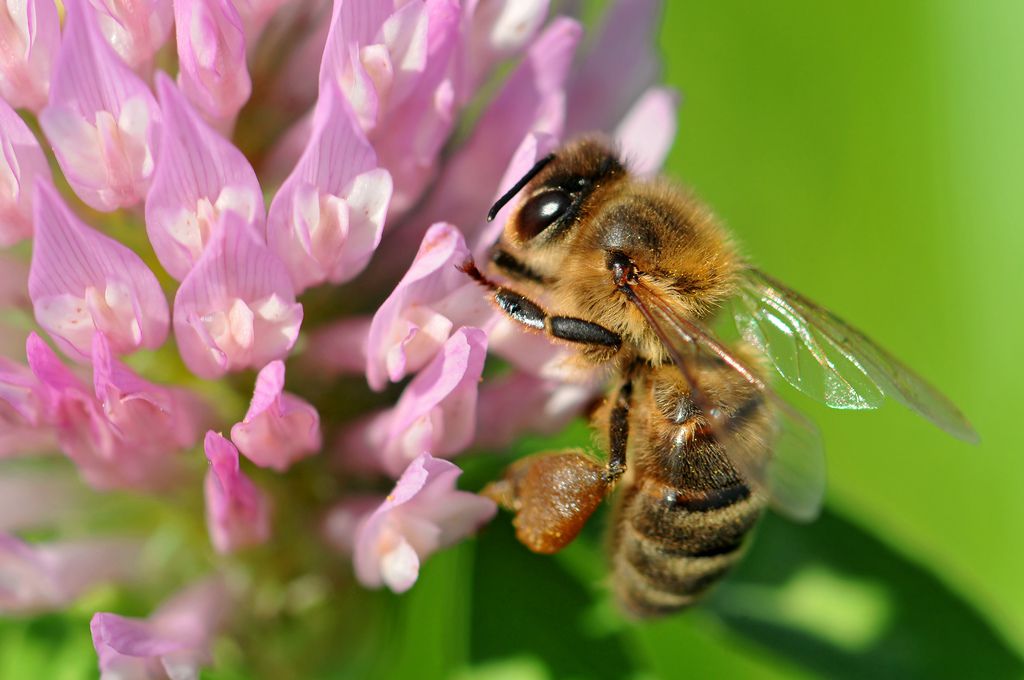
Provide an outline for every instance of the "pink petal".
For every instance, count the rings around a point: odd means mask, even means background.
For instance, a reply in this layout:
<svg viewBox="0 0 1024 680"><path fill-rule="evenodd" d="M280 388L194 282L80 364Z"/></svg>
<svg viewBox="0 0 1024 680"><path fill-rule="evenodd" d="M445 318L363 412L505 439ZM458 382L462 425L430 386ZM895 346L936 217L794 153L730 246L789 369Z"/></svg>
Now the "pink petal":
<svg viewBox="0 0 1024 680"><path fill-rule="evenodd" d="M171 0L90 0L96 12L100 29L107 41L127 64L139 72L146 72L150 68L154 55L164 44L169 36L174 18Z"/></svg>
<svg viewBox="0 0 1024 680"><path fill-rule="evenodd" d="M546 18L550 4L549 0L509 0L487 1L476 0L465 3L469 26L466 32L462 58L463 82L460 88L463 98L471 96L485 79L496 64L518 53L522 48L536 33Z"/></svg>
<svg viewBox="0 0 1024 680"><path fill-rule="evenodd" d="M166 488L179 480L177 452L181 441L189 438L178 399L141 380L124 368L101 367L97 383L105 399L99 401L80 379L59 361L55 353L33 332L26 343L29 367L43 387L46 420L55 430L60 449L74 462L85 481L97 489L125 488L148 489ZM128 392L123 385L148 386L148 391Z"/></svg>
<svg viewBox="0 0 1024 680"><path fill-rule="evenodd" d="M444 345L452 330L463 325L482 325L492 314L493 310L479 290L457 267L468 259L469 251L460 230L448 223L437 223L429 229L410 268L391 294L379 307L370 326L367 345L371 350L366 366L367 381L374 390L382 390L389 380L396 382L426 365Z"/></svg>
<svg viewBox="0 0 1024 680"><path fill-rule="evenodd" d="M391 193L391 178L385 170L378 168L373 150L353 121L352 115L337 89L328 85L322 91L315 114L313 134L298 164L276 195L269 210L267 232L268 244L287 265L296 289L300 291L321 282L341 283L352 279L365 267L380 241Z"/></svg>
<svg viewBox="0 0 1024 680"><path fill-rule="evenodd" d="M406 4L395 11L388 8L387 4L362 1L339 3L334 15L321 69L321 91L330 83L341 89L378 154L379 162L391 174L395 187L392 210L401 213L411 207L435 172L437 157L454 124L454 86L451 80L451 64L457 44L460 18L457 4L451 0L430 0Z"/></svg>
<svg viewBox="0 0 1024 680"><path fill-rule="evenodd" d="M393 409L372 416L352 428L342 439L340 454L352 464L397 475L414 458L425 451L444 456L454 456L470 444L474 436L477 388L482 372L487 343L486 333L480 329L463 327L450 337L436 356L409 384Z"/></svg>
<svg viewBox="0 0 1024 680"><path fill-rule="evenodd" d="M422 222L445 221L461 225L476 225L482 222L508 163L526 135L532 132L546 133L560 139L563 126L565 103L564 85L575 49L582 35L582 29L578 23L565 17L552 22L533 43L522 61L484 112L466 143L455 153L438 178L438 187L422 210Z"/></svg>
<svg viewBox="0 0 1024 680"><path fill-rule="evenodd" d="M367 340L372 318L364 317L348 317L331 323L311 331L305 351L299 357L301 370L313 377L328 378L338 375L364 373L367 365Z"/></svg>
<svg viewBox="0 0 1024 680"><path fill-rule="evenodd" d="M568 94L569 106L566 129L572 135L599 130L610 131L623 117L638 98L654 81L659 69L659 64L655 51L655 36L661 11L661 2L657 0L618 0L606 13L600 34L590 47L579 71L571 78Z"/></svg>
<svg viewBox="0 0 1024 680"><path fill-rule="evenodd" d="M45 388L28 368L0 356L0 458L20 456L55 449L56 445L52 430L48 425L48 402ZM1 519L6 513L0 512ZM4 495L0 493L0 499L4 499Z"/></svg>
<svg viewBox="0 0 1024 680"><path fill-rule="evenodd" d="M165 269L178 280L182 279L199 258L222 212L232 209L262 232L264 228L265 212L262 192L255 173L244 155L232 144L207 125L196 113L166 75L158 73L157 86L164 119L161 141L162 152L157 162L152 186L146 200L146 228L155 251Z"/></svg>
<svg viewBox="0 0 1024 680"><path fill-rule="evenodd" d="M65 392L78 391L88 393L85 385L79 377L64 365L53 350L33 331L26 340L26 355L29 367L35 377L44 388L44 398L47 417L51 417L57 405L57 401Z"/></svg>
<svg viewBox="0 0 1024 680"><path fill-rule="evenodd" d="M126 366L114 360L104 334L96 334L93 345L93 381L96 397L102 406L104 414L121 439L132 444L137 458L159 459L195 444L198 439L202 405L197 398L183 390L158 386L143 379Z"/></svg>
<svg viewBox="0 0 1024 680"><path fill-rule="evenodd" d="M356 576L363 585L370 587L386 585L395 592L403 592L413 585L418 575L420 562L439 549L452 545L476 530L494 516L497 507L491 500L454 488L461 471L453 464L424 453L412 460L402 474L393 491L375 511L363 520L357 530L353 554Z"/></svg>
<svg viewBox="0 0 1024 680"><path fill-rule="evenodd" d="M28 360L32 371L46 389L47 417L55 429L60 448L75 465L84 480L94 488L102 490L118 488L145 487L150 469L140 468L140 460L122 445L98 403L77 377L63 365L52 350L33 332L27 343Z"/></svg>
<svg viewBox="0 0 1024 680"><path fill-rule="evenodd" d="M211 466L206 478L205 491L208 531L215 549L222 554L263 543L270 537L269 510L266 499L255 485L240 471L238 451L228 440L213 431L206 434L204 449Z"/></svg>
<svg viewBox="0 0 1024 680"><path fill-rule="evenodd" d="M91 620L90 627L101 671L105 677L132 678L149 678L153 672L159 672L161 676L175 678L197 678L201 667L211 663L210 647L214 637L223 626L228 602L224 586L219 580L209 579L192 586L165 603L147 619L132 619L108 613L96 613Z"/></svg>
<svg viewBox="0 0 1024 680"><path fill-rule="evenodd" d="M508 446L518 437L527 432L548 435L561 431L573 419L577 417L601 394L602 386L600 380L587 384L575 384L543 379L524 372L515 372L484 383L480 390L477 405L477 422L475 448L498 449Z"/></svg>
<svg viewBox="0 0 1024 680"><path fill-rule="evenodd" d="M179 63L179 85L187 97L208 120L223 123L232 121L251 94L251 83L246 61L246 42L241 18L231 0L174 0L174 7Z"/></svg>
<svg viewBox="0 0 1024 680"><path fill-rule="evenodd" d="M236 212L228 211L222 214L220 223L199 260L181 283L174 302L174 330L181 354L190 370L198 376L213 380L229 371L261 366L286 355L297 338L302 319L302 306L295 302L295 295L285 266L260 240L249 225Z"/></svg>
<svg viewBox="0 0 1024 680"><path fill-rule="evenodd" d="M298 397L283 391L285 375L284 363L279 360L268 364L258 373L253 398L244 420L231 428L231 439L242 453L260 467L269 467L283 473L293 462L319 451L321 444L321 438L318 413L312 405Z"/></svg>
<svg viewBox="0 0 1024 680"><path fill-rule="evenodd" d="M94 646L98 655L100 668L105 673L117 673L116 677L130 677L144 678L148 677L147 668L154 660L159 667L163 666L163 658L175 652L181 652L187 649L187 643L172 637L160 635L147 621L127 618L108 613L97 613L91 618L90 627ZM161 670L169 676L168 669L164 666Z"/></svg>
<svg viewBox="0 0 1024 680"><path fill-rule="evenodd" d="M640 175L653 175L660 169L670 149L676 135L678 97L675 91L667 88L654 87L645 92L636 102L616 128L615 138L631 170Z"/></svg>
<svg viewBox="0 0 1024 680"><path fill-rule="evenodd" d="M13 108L25 108L38 113L47 103L54 60L60 43L60 25L56 4L51 0L23 0L6 3L5 11L0 12L0 43L3 47L0 56L0 96Z"/></svg>
<svg viewBox="0 0 1024 680"><path fill-rule="evenodd" d="M0 405L6 405L5 413L15 416L32 425L39 425L44 421L46 414L45 398L41 384L29 368L0 356ZM1 423L7 419L0 419Z"/></svg>
<svg viewBox="0 0 1024 680"><path fill-rule="evenodd" d="M380 577L383 584L396 593L403 593L413 586L418 577L420 563L418 554L405 538L399 535L392 546L380 555L379 566Z"/></svg>
<svg viewBox="0 0 1024 680"><path fill-rule="evenodd" d="M0 614L19 614L53 610L63 608L96 586L111 581L126 581L137 575L140 547L136 541L124 539L94 539L75 541L64 541L32 545L6 534L0 534Z"/></svg>
<svg viewBox="0 0 1024 680"><path fill-rule="evenodd" d="M0 98L0 247L10 246L32 235L33 228L32 215L33 188L37 179L50 183L51 179L48 163L35 137L15 111Z"/></svg>
<svg viewBox="0 0 1024 680"><path fill-rule="evenodd" d="M49 184L38 184L35 198L36 235L29 278L29 293L33 303L36 319L54 338L65 352L78 359L86 359L90 355L93 336L97 331L104 333L116 354L129 353L141 347L157 348L165 341L168 327L168 312L166 300L156 278L136 254L116 241L91 229L74 216Z"/></svg>
<svg viewBox="0 0 1024 680"><path fill-rule="evenodd" d="M340 88L348 102L361 129L368 130L376 124L379 106L377 86L367 68L375 69L379 81L392 67L387 48L375 40L384 22L394 11L394 5L370 0L356 0L349 2L335 2L331 20L331 27L324 50L320 74L320 84L321 96L330 83ZM419 9L410 3L410 10ZM365 51L361 48L371 48Z"/></svg>
<svg viewBox="0 0 1024 680"><path fill-rule="evenodd" d="M74 191L87 204L100 212L133 206L143 199L153 173L156 141L160 118L159 108L147 86L118 56L100 34L91 8L85 5L86 0L66 0L67 15L64 36L55 69L50 102L40 115L40 122L53 148L60 166Z"/></svg>
<svg viewBox="0 0 1024 680"><path fill-rule="evenodd" d="M234 4L238 12L244 28L244 33L250 53L267 23L279 9L289 1L287 0L234 0Z"/></svg>

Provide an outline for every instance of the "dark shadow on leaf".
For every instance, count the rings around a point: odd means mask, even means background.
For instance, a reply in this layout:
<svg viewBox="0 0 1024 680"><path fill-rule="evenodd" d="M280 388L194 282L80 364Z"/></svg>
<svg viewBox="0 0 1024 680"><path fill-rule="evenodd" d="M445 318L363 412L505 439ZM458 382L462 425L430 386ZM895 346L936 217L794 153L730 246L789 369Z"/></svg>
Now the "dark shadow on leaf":
<svg viewBox="0 0 1024 680"><path fill-rule="evenodd" d="M470 659L475 666L530 655L542 660L552 678L613 678L617 680L629 677L634 664L621 638L611 633L589 632L583 620L595 604L595 594L550 556L532 554L515 539L507 515L503 515L478 537L474 572Z"/></svg>
<svg viewBox="0 0 1024 680"><path fill-rule="evenodd" d="M771 516L763 522L751 550L738 569L705 604L733 630L810 669L835 678L964 678L1016 678L1024 675L1024 663L979 611L927 570L836 513L827 512L816 523L802 527Z"/></svg>

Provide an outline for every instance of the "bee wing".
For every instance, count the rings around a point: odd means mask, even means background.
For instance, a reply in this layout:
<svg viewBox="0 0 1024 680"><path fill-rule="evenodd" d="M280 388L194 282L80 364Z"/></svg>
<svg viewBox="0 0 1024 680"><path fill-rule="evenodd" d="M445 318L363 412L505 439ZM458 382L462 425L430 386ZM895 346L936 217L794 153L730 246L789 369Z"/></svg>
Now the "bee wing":
<svg viewBox="0 0 1024 680"><path fill-rule="evenodd" d="M978 442L978 435L962 413L946 397L881 347L829 311L756 269L747 269L741 279L734 309L734 319L743 337L771 360L781 375L797 389L833 408L842 409L876 409L886 396L890 396L957 438L973 443Z"/></svg>
<svg viewBox="0 0 1024 680"><path fill-rule="evenodd" d="M805 521L813 520L820 510L825 488L824 452L820 432L810 420L779 397L758 374L701 326L679 314L655 292L640 282L622 287L623 291L644 316L689 384L694 405L704 415L704 423L737 471L751 487L766 496L774 509L794 519ZM714 355L734 369L757 390L763 401L775 416L775 435L772 443L752 438L747 429L730 427L729 416L711 401L698 380L694 362L700 353Z"/></svg>

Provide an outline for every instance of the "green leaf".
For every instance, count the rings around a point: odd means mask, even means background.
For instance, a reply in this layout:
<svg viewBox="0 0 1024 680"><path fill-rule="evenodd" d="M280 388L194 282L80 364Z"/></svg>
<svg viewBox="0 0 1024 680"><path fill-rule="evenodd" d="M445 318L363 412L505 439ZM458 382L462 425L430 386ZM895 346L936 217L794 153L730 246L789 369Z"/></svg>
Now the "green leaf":
<svg viewBox="0 0 1024 680"><path fill-rule="evenodd" d="M737 632L825 676L854 678L961 677L1007 678L1024 676L1024 663L981 612L936 577L933 573L850 521L830 511L813 524L801 527L772 516L765 519L751 551L706 606Z"/></svg>

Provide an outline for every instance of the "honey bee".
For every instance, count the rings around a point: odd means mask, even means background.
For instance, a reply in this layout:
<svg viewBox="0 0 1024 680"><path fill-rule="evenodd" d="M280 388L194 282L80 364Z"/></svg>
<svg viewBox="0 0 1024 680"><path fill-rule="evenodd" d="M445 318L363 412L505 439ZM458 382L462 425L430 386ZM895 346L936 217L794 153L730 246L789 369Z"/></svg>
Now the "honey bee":
<svg viewBox="0 0 1024 680"><path fill-rule="evenodd" d="M618 486L610 544L611 584L623 610L639 618L665 614L692 605L740 559L746 536L767 506L797 520L810 521L819 511L826 485L821 435L812 423L769 387L768 364L798 389L836 409L876 409L886 395L894 398L957 438L975 443L977 435L961 412L939 392L855 328L741 259L728 233L704 205L670 180L633 177L610 144L597 137L585 137L540 160L488 213L491 221L505 204L522 194L493 250L490 264L508 283L497 283L468 260L462 269L484 286L500 310L520 324L576 346L585 364L607 367L614 377L608 397L593 415L593 426L606 443L608 461L601 463L579 450L540 454L516 462L483 492L513 512L518 540L537 553L554 553L572 541L601 502ZM708 328L728 304L743 340L728 346ZM536 303L547 299L551 312Z"/></svg>

